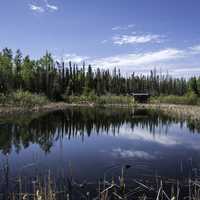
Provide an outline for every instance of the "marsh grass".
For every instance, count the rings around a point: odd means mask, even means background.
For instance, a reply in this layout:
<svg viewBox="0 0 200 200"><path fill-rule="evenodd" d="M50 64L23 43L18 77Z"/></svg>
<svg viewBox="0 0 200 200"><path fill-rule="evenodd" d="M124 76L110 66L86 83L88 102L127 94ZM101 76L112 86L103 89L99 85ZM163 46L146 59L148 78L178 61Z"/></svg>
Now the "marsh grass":
<svg viewBox="0 0 200 200"><path fill-rule="evenodd" d="M27 179L26 177L19 177L15 180L11 180L15 182L15 191L8 191L0 196L1 199L19 200L76 200L80 199L91 200L144 200L148 199L161 200L180 200L178 199L200 200L200 178L198 177L184 179L181 181L173 179L168 179L163 177L157 176L148 177L140 179L141 178L136 179L129 177L126 173L130 166L122 166L120 175L116 176L110 176L105 173L102 179L94 183L83 181L81 184L75 181L69 171L69 176L64 176L64 175L60 177L60 182L59 184L49 170L46 176L37 176L31 179Z"/></svg>

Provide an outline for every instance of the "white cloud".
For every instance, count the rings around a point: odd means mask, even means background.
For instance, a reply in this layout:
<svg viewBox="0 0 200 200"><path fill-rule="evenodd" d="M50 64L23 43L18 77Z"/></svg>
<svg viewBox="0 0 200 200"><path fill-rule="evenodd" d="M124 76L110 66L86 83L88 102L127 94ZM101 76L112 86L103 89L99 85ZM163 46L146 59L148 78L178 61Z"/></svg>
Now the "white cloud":
<svg viewBox="0 0 200 200"><path fill-rule="evenodd" d="M45 5L42 6L31 4L29 6L32 11L40 13L44 13L46 11L58 11L59 7L58 9L58 6L54 5L48 3L48 0L44 0ZM45 8L46 6L46 10Z"/></svg>
<svg viewBox="0 0 200 200"><path fill-rule="evenodd" d="M195 54L199 54L200 52L200 45L196 45L192 47L190 47L190 49L192 52L191 53Z"/></svg>
<svg viewBox="0 0 200 200"><path fill-rule="evenodd" d="M114 31L123 30L127 30L136 26L134 24L130 24L126 26L116 26L111 29Z"/></svg>
<svg viewBox="0 0 200 200"><path fill-rule="evenodd" d="M194 54L194 49L197 51L197 48L191 49L193 47L187 47L184 49L170 48L162 49L155 51L144 52L140 53L131 53L133 52L123 54L119 54L111 56L103 57L91 57L83 55L79 55L75 53L69 54L65 54L62 59L66 62L71 61L78 64L82 64L84 60L87 64L91 64L95 69L96 67L105 68L112 70L115 67L119 68L124 75L130 74L134 72L137 74L145 74L143 75L149 74L150 70L155 68L163 73L163 74L168 73L176 77L186 77L194 75L200 75L200 72L198 60L194 56L197 54Z"/></svg>
<svg viewBox="0 0 200 200"><path fill-rule="evenodd" d="M40 13L46 12L45 11L43 7L32 4L29 5L29 6L32 11Z"/></svg>
<svg viewBox="0 0 200 200"><path fill-rule="evenodd" d="M170 48L171 49L166 49L154 52L143 53L139 54L125 54L108 57L97 59L93 61L93 64L98 66L102 66L121 67L125 66L127 67L131 67L144 65L153 64L159 62L174 60L185 56L185 52L181 50Z"/></svg>
<svg viewBox="0 0 200 200"><path fill-rule="evenodd" d="M134 24L130 24L126 27L128 28L132 28L136 26Z"/></svg>
<svg viewBox="0 0 200 200"><path fill-rule="evenodd" d="M58 9L58 7L54 5L47 4L47 6L46 4L47 8L51 9L49 10L57 11Z"/></svg>
<svg viewBox="0 0 200 200"><path fill-rule="evenodd" d="M152 134L150 133L148 128L135 127L134 129L134 133L133 135L133 131L130 127L126 127L129 128L124 131L121 130L123 134L122 134L117 137L124 138L132 140L138 140L146 142L151 142L156 143L162 145L169 146L173 146L181 144L182 141L177 139L179 138L177 137L181 136L177 133L176 135L171 135L161 134L158 129L154 134Z"/></svg>
<svg viewBox="0 0 200 200"><path fill-rule="evenodd" d="M46 6L49 10L54 11L58 11L59 7L58 9L58 6L49 4L50 3L46 3Z"/></svg>
<svg viewBox="0 0 200 200"><path fill-rule="evenodd" d="M149 154L149 153L142 151L128 150L124 150L120 148L116 148L118 149L113 149L112 151L112 155L117 157L128 158L139 158L147 160L153 159L155 158L154 156Z"/></svg>
<svg viewBox="0 0 200 200"><path fill-rule="evenodd" d="M90 58L86 56L81 56L74 53L71 54L65 54L62 59L62 60L64 60L64 62L68 62L71 61L73 63L81 64L83 62L88 60ZM57 59L57 60L61 60L61 59Z"/></svg>
<svg viewBox="0 0 200 200"><path fill-rule="evenodd" d="M112 28L113 31L120 30L121 27L120 26L116 26Z"/></svg>
<svg viewBox="0 0 200 200"><path fill-rule="evenodd" d="M107 40L102 40L101 43L104 44L108 42Z"/></svg>
<svg viewBox="0 0 200 200"><path fill-rule="evenodd" d="M162 42L162 40L161 36L157 35L148 34L144 35L126 35L114 36L112 39L113 43L117 45L134 44L139 44L153 42L158 43Z"/></svg>
<svg viewBox="0 0 200 200"><path fill-rule="evenodd" d="M119 134L117 137L136 141L139 140L145 142L149 142L161 145L167 147L174 147L180 145L193 149L198 150L200 149L199 140L200 136L197 134L193 134L195 135L188 134L188 129L186 123L184 123L182 129L177 129L180 128L178 124L174 124L171 128L167 127L163 126L161 130L159 126L156 128L154 133L152 134L150 133L149 128L142 128L138 126L134 128L134 132L130 127L131 126L127 126L125 130L123 129L126 127L122 127L120 131L123 134ZM167 134L164 134L166 129L167 128L168 132ZM174 130L178 130L175 133Z"/></svg>

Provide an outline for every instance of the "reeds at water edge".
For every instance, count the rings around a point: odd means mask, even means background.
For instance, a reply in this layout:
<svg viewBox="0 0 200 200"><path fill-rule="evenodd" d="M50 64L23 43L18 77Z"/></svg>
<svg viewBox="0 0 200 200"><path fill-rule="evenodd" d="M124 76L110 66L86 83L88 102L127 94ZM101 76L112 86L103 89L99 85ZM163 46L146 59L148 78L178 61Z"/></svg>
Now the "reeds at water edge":
<svg viewBox="0 0 200 200"><path fill-rule="evenodd" d="M119 176L114 176L107 178L105 173L103 178L96 182L88 182L86 181L79 183L73 179L72 173L67 177L60 176L60 183L58 183L53 175L49 169L46 176L37 176L28 183L28 179L23 177L19 177L12 181L15 181L14 191L9 191L9 188L5 193L1 193L0 199L19 200L76 200L81 199L88 200L145 200L149 199L160 200L180 200L184 199L193 200L200 200L200 177L198 176L192 178L188 178L181 181L174 179L169 179L155 175L155 176L143 178L133 178L126 175L126 171L132 166L125 166L121 167Z"/></svg>

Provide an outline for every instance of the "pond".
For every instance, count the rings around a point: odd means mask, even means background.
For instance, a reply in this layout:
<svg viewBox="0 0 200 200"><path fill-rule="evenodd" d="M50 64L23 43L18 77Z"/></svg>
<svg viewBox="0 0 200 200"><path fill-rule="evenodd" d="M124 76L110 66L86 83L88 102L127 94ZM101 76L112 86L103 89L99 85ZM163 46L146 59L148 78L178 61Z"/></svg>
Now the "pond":
<svg viewBox="0 0 200 200"><path fill-rule="evenodd" d="M132 108L100 108L74 107L63 111L59 111L48 113L17 116L10 118L3 117L0 121L0 158L1 170L0 193L18 190L19 188L15 185L19 177L28 182L33 180L37 176L41 176L51 174L56 183L61 182L61 177L71 177L78 183L86 182L89 183L97 183L99 179L106 176L109 177L119 176L123 167L127 167L127 177L130 179L144 179L157 176L172 179L183 179L194 175L194 173L198 173L200 162L200 136L198 127L198 123L194 124L190 121L182 121L165 115L156 111L148 110L135 110ZM21 190L31 190L27 185L27 189L23 186Z"/></svg>

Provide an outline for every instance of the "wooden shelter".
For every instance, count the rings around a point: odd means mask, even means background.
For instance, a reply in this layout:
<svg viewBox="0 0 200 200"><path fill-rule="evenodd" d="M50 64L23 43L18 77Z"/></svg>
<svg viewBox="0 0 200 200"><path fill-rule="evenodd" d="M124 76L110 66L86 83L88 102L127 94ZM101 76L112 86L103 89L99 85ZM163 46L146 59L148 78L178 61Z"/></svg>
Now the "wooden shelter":
<svg viewBox="0 0 200 200"><path fill-rule="evenodd" d="M151 95L148 93L133 93L132 96L133 96L135 101L139 103L147 103Z"/></svg>

